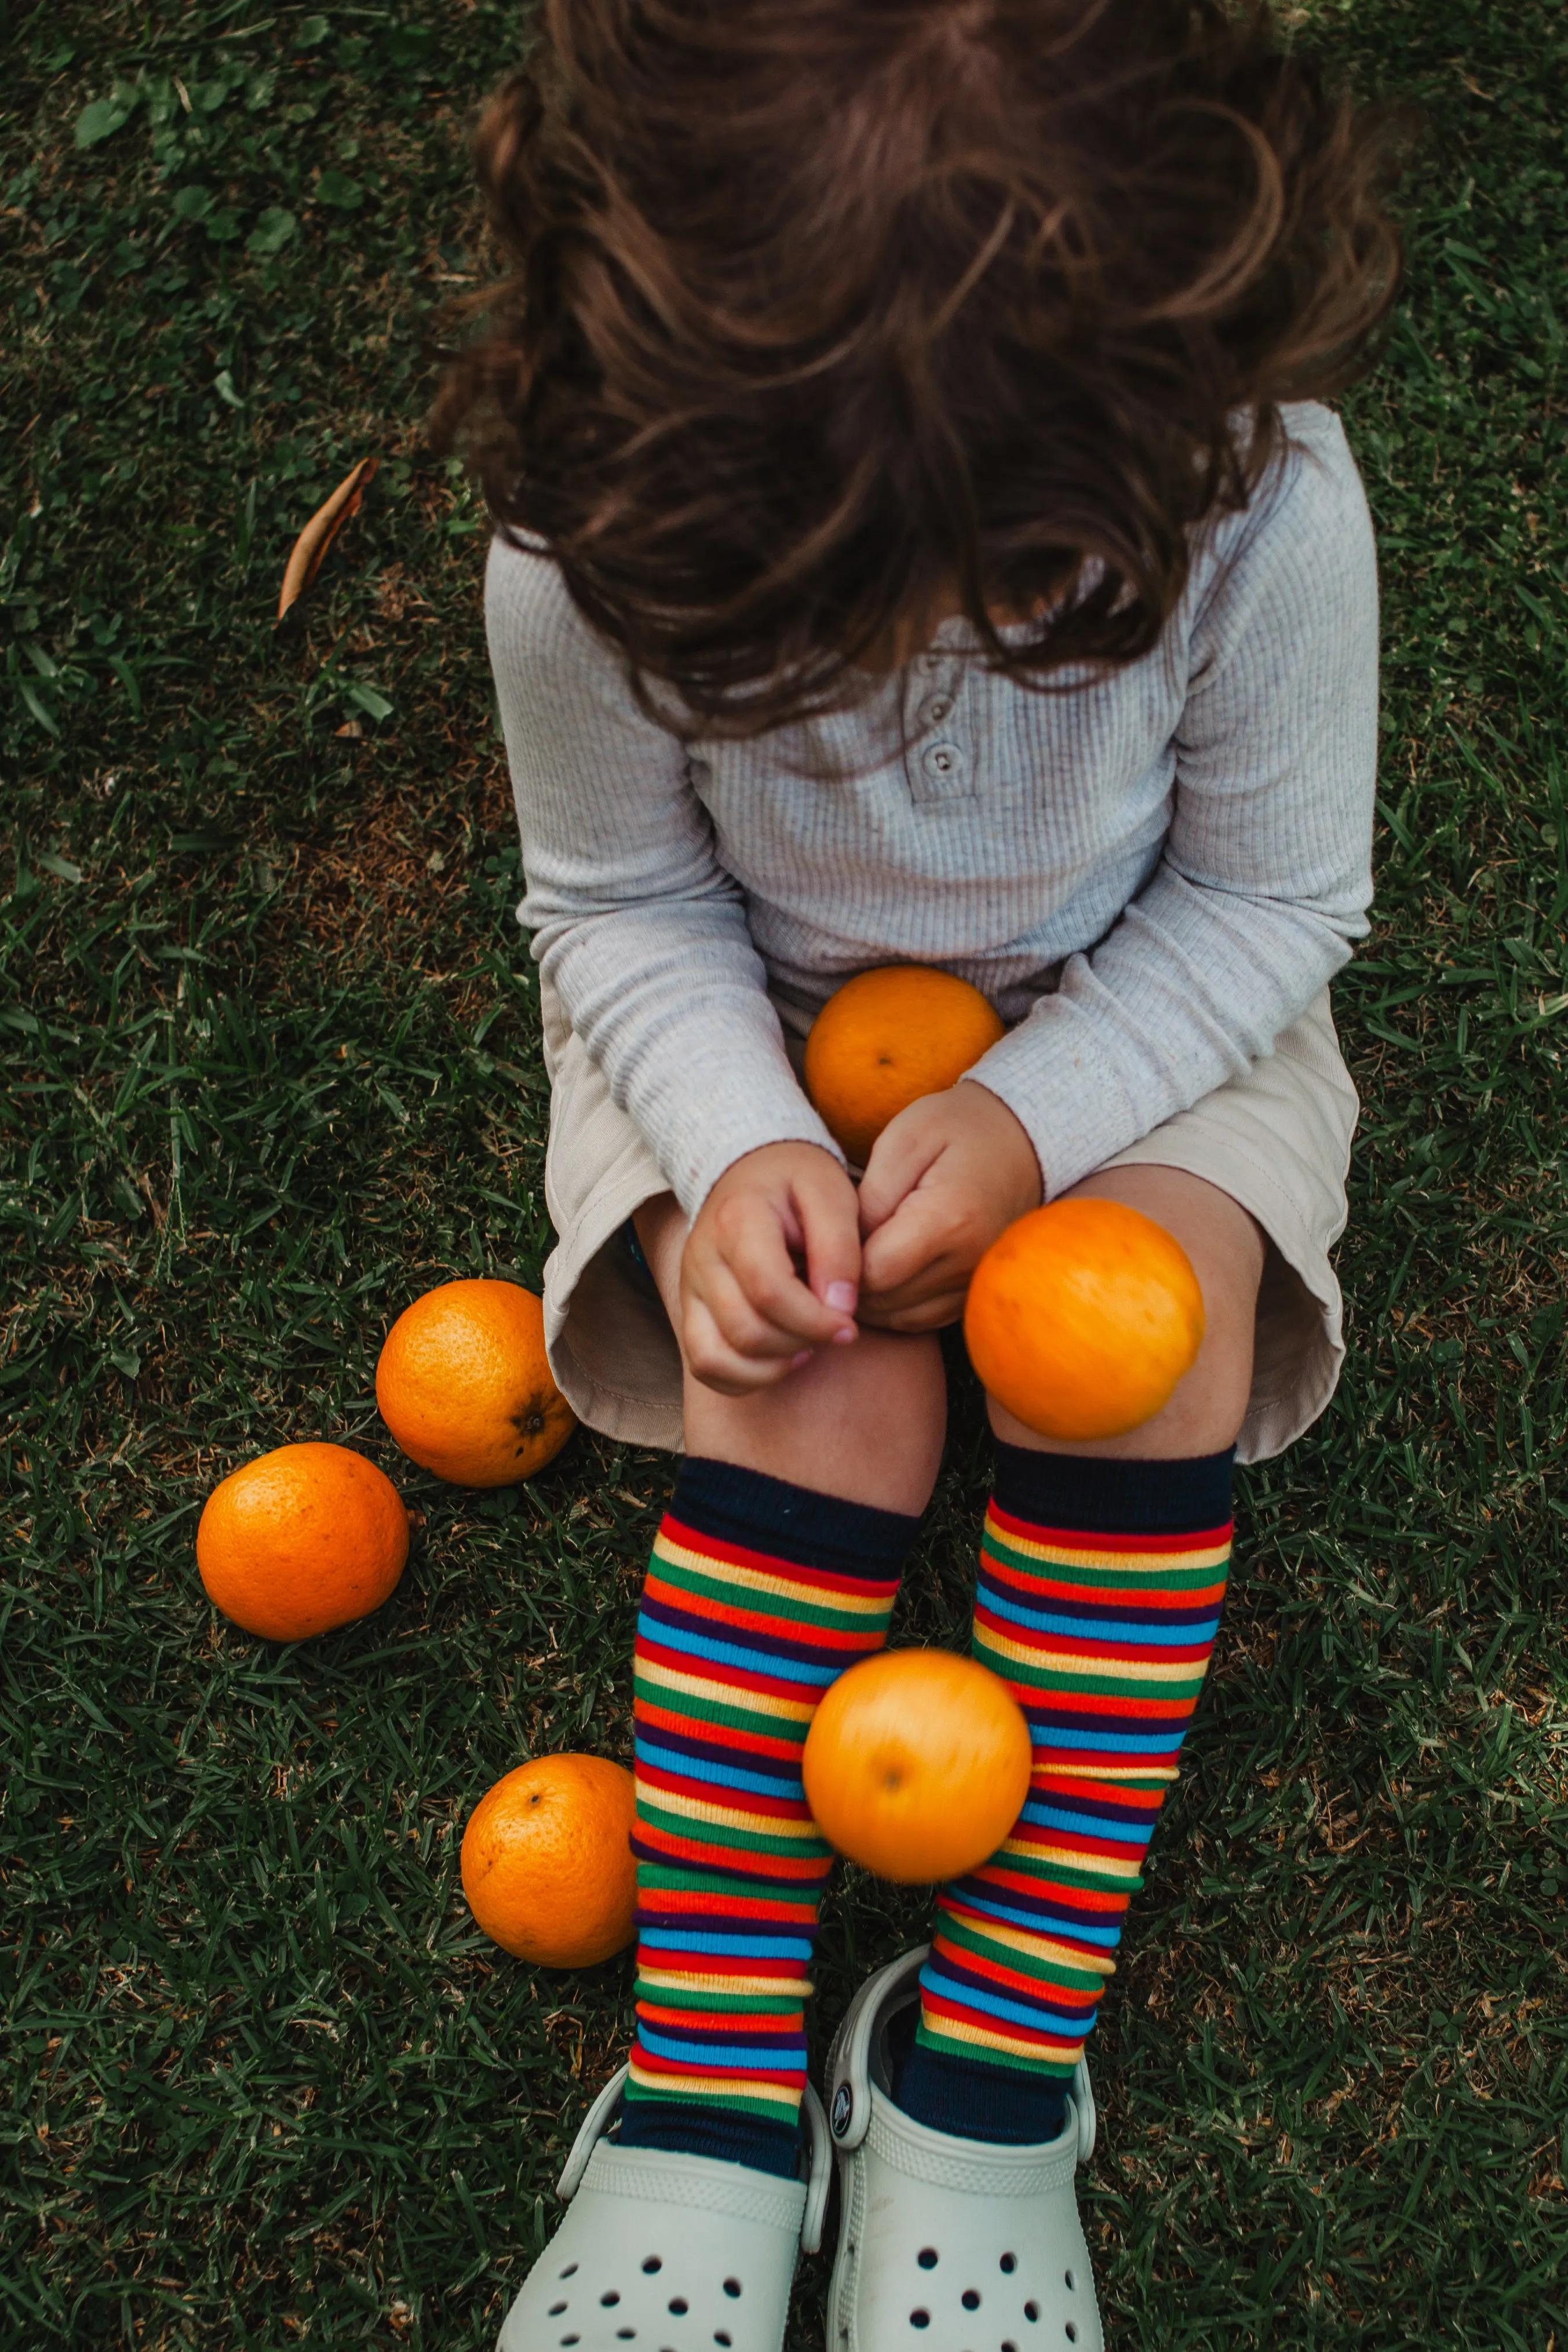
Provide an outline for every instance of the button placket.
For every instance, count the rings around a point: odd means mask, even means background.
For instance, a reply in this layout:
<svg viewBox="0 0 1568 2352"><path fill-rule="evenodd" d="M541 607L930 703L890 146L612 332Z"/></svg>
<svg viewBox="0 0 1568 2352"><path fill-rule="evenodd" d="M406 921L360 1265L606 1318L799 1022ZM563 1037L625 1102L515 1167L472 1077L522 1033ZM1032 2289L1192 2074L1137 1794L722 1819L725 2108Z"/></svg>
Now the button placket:
<svg viewBox="0 0 1568 2352"><path fill-rule="evenodd" d="M913 800L926 804L974 796L975 786L973 753L961 708L960 666L940 656L919 656L911 676L913 709L910 716L910 736L904 757L906 777Z"/></svg>
<svg viewBox="0 0 1568 2352"><path fill-rule="evenodd" d="M939 739L927 744L921 754L920 764L921 772L938 793L948 796L967 788L968 761L961 745L944 739Z"/></svg>

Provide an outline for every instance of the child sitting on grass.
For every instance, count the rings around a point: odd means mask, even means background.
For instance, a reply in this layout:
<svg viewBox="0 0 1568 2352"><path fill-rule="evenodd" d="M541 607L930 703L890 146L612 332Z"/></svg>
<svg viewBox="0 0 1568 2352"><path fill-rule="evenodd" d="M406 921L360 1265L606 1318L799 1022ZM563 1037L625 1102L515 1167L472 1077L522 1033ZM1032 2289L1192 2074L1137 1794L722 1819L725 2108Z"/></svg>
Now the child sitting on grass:
<svg viewBox="0 0 1568 2352"><path fill-rule="evenodd" d="M584 2183L506 2323L506 2351L777 2352L798 2243L816 2242L826 2131L807 2079L803 2004L828 1853L805 1808L798 1759L814 1706L837 1673L879 1644L944 1441L941 1330L994 1237L1039 1202L1084 1193L1131 1203L1178 1238L1202 1282L1207 1337L1167 1408L1128 1437L1067 1448L991 1405L997 1471L980 1551L974 1644L1024 1707L1036 1748L1030 1798L994 1859L937 1895L933 1943L871 1979L841 2028L828 2071L844 2194L828 2328L833 2352L982 2352L1101 2340L1072 2181L1094 2115L1080 2056L1215 1638L1229 1555L1231 1465L1280 1452L1324 1410L1343 1353L1333 1271L1356 1101L1335 1041L1327 985L1366 928L1375 740L1376 582L1367 507L1339 421L1317 400L1362 362L1397 277L1374 131L1281 49L1264 8L1213 0L550 0L538 46L484 119L482 178L518 267L443 395L496 514L487 622L520 819L552 1090L546 1329L559 1384L590 1426L683 1454L637 1632L638 2018L627 2072L567 2169ZM1008 1031L960 1083L904 1110L853 1171L801 1090L801 1045L817 1009L850 974L900 961L941 965L985 992Z"/></svg>

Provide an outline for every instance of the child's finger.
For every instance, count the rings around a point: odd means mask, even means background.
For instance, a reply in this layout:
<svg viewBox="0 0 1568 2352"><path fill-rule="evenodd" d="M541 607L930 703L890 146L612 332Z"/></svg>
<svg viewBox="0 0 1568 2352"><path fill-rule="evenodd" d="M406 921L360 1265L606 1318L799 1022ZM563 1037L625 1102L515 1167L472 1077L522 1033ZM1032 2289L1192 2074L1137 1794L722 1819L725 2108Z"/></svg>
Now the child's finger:
<svg viewBox="0 0 1568 2352"><path fill-rule="evenodd" d="M750 1360L789 1359L798 1353L803 1344L802 1336L776 1321L758 1307L731 1269L721 1263L713 1268L700 1286L700 1300L723 1342L741 1357Z"/></svg>
<svg viewBox="0 0 1568 2352"><path fill-rule="evenodd" d="M846 1320L854 1317L861 1276L861 1248L858 1203L855 1189L836 1163L824 1158L823 1168L798 1174L791 1189L800 1225L809 1290L836 1318L835 1339L845 1336ZM848 1336L853 1336L853 1322L848 1323Z"/></svg>
<svg viewBox="0 0 1568 2352"><path fill-rule="evenodd" d="M783 1229L773 1212L765 1210L734 1221L719 1234L721 1261L757 1315L778 1331L791 1336L795 1344L826 1345L845 1334L853 1339L855 1328L841 1295L827 1302L798 1276ZM813 1221L817 1209L797 1197L795 1206L801 1219L803 1245L811 1263ZM858 1274L858 1241L854 1237L853 1275Z"/></svg>
<svg viewBox="0 0 1568 2352"><path fill-rule="evenodd" d="M876 1233L897 1213L942 1150L942 1141L929 1131L929 1122L912 1116L924 1108L918 1103L894 1119L875 1142L858 1192L858 1218L861 1234L867 1237Z"/></svg>
<svg viewBox="0 0 1568 2352"><path fill-rule="evenodd" d="M964 1218L949 1199L929 1192L910 1192L889 1218L873 1232L864 1245L862 1279L866 1293L875 1295L885 1307L909 1287L940 1278L950 1285L964 1261Z"/></svg>
<svg viewBox="0 0 1568 2352"><path fill-rule="evenodd" d="M961 1321L967 1297L967 1285L942 1289L916 1304L897 1307L886 1305L879 1299L868 1297L863 1305L861 1320L870 1328L908 1334L935 1331Z"/></svg>
<svg viewBox="0 0 1568 2352"><path fill-rule="evenodd" d="M726 1341L702 1300L690 1301L683 1317L682 1344L686 1360L693 1375L705 1385L724 1395L742 1396L770 1386L787 1376L810 1353L806 1349L784 1358L744 1357Z"/></svg>

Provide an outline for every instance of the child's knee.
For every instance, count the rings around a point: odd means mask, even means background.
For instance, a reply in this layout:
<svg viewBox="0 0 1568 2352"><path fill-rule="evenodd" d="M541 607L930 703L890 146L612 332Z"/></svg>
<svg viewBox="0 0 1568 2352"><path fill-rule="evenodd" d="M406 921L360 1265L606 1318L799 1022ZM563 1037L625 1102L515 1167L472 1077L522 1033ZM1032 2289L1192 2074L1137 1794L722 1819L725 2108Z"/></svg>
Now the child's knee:
<svg viewBox="0 0 1568 2352"><path fill-rule="evenodd" d="M774 1385L742 1396L723 1395L688 1377L685 1394L686 1442L689 1452L735 1461L800 1486L886 1509L918 1514L925 1507L939 1471L946 1423L946 1391L940 1346L933 1335L902 1336L864 1328L852 1347L819 1349L810 1362Z"/></svg>
<svg viewBox="0 0 1568 2352"><path fill-rule="evenodd" d="M1188 1458L1222 1451L1235 1443L1246 1415L1251 1392L1257 1304L1267 1247L1265 1236L1252 1215L1221 1189L1179 1168L1142 1164L1097 1171L1073 1189L1075 1195L1116 1199L1161 1224L1184 1247L1204 1296L1205 1329L1199 1355L1160 1413L1123 1435L1094 1442L1058 1443L1029 1430L994 1399L988 1401L993 1429L1005 1441L1037 1450L1124 1458Z"/></svg>

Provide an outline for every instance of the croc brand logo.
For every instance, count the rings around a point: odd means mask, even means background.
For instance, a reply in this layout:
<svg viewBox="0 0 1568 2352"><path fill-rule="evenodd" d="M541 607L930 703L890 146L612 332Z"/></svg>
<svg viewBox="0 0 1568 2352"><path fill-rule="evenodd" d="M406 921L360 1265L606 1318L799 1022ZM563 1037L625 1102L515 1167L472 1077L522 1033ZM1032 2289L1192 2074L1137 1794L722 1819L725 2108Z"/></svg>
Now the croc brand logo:
<svg viewBox="0 0 1568 2352"><path fill-rule="evenodd" d="M848 2083L841 2083L835 2093L831 2111L831 2128L835 2137L842 2138L849 2127L853 2111L853 2095Z"/></svg>

